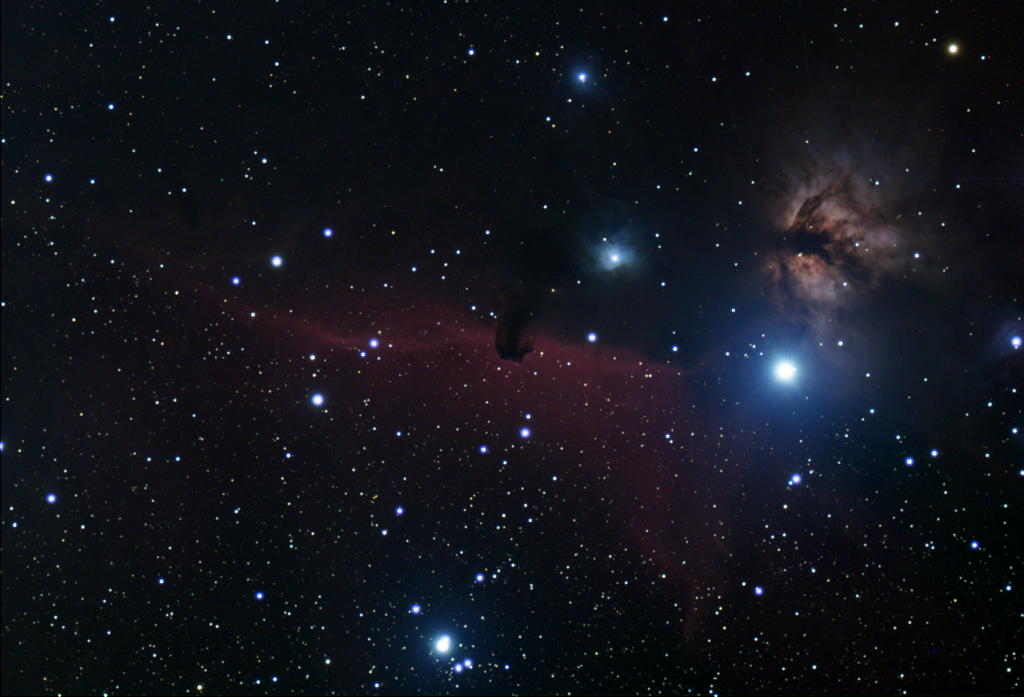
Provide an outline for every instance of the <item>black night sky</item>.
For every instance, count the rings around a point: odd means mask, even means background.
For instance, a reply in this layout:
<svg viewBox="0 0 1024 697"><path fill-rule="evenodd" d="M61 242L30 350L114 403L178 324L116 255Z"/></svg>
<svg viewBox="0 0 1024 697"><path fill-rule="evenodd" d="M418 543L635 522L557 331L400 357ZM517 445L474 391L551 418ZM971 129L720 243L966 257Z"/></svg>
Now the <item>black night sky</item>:
<svg viewBox="0 0 1024 697"><path fill-rule="evenodd" d="M332 2L10 2L2 4L2 694L636 694L1018 692L1022 689L1024 433L1024 48L1018 3L717 0L686 3Z"/></svg>

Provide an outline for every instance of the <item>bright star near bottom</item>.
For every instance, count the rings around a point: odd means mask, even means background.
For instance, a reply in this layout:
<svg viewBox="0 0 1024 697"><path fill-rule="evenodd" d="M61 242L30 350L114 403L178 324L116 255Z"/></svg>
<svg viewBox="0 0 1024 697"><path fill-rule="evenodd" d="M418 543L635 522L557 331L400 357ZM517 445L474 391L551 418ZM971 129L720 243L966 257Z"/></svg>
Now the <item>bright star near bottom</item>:
<svg viewBox="0 0 1024 697"><path fill-rule="evenodd" d="M775 374L778 379L784 382L789 382L794 378L797 372L796 366L792 363L788 361L783 361L776 366L775 370Z"/></svg>
<svg viewBox="0 0 1024 697"><path fill-rule="evenodd" d="M441 653L448 653L451 648L451 640L448 636L444 636L437 642L436 647L437 651Z"/></svg>

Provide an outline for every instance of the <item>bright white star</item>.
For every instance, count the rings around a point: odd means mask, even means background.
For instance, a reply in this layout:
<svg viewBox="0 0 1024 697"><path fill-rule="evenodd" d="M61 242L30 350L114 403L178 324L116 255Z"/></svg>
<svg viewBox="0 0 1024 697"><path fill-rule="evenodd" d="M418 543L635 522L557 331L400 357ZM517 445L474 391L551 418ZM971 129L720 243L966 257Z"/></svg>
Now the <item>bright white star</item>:
<svg viewBox="0 0 1024 697"><path fill-rule="evenodd" d="M445 636L438 641L436 645L437 651L440 653L448 653L451 648L451 640L449 637Z"/></svg>
<svg viewBox="0 0 1024 697"><path fill-rule="evenodd" d="M796 366L792 363L787 361L783 361L776 366L775 373L776 377L781 381L786 382L790 382L795 378L797 371Z"/></svg>

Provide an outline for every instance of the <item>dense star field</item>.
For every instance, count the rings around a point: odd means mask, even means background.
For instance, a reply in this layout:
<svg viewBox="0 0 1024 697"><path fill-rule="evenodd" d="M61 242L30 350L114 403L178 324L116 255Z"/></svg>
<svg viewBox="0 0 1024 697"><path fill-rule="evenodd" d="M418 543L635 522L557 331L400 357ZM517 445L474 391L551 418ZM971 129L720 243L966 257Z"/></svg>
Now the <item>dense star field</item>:
<svg viewBox="0 0 1024 697"><path fill-rule="evenodd" d="M1024 47L1015 3L881 2L506 3L123 2L2 4L2 454L2 694L644 694L1018 692L1024 667L1022 496L1024 492Z"/></svg>

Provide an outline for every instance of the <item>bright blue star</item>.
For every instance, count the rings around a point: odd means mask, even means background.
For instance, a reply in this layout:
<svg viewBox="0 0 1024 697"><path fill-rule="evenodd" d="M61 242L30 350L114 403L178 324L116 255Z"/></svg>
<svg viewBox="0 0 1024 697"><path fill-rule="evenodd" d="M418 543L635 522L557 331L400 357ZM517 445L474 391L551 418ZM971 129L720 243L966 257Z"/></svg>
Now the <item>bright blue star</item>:
<svg viewBox="0 0 1024 697"><path fill-rule="evenodd" d="M319 407L323 406L325 401L324 396L317 394L312 397L312 402L314 406Z"/></svg>
<svg viewBox="0 0 1024 697"><path fill-rule="evenodd" d="M481 454L488 454L489 450L488 450L487 446L481 446L479 450Z"/></svg>
<svg viewBox="0 0 1024 697"><path fill-rule="evenodd" d="M279 256L274 256L271 261L272 265L276 268L280 268L283 264L283 259Z"/></svg>
<svg viewBox="0 0 1024 697"><path fill-rule="evenodd" d="M232 280L232 284L237 286L241 284L241 279L238 277L234 277Z"/></svg>
<svg viewBox="0 0 1024 697"><path fill-rule="evenodd" d="M522 438L526 439L530 438L531 434L530 430L527 428L523 428L520 434Z"/></svg>
<svg viewBox="0 0 1024 697"><path fill-rule="evenodd" d="M910 467L914 465L915 463L914 459L912 457L908 457L905 461L906 466Z"/></svg>
<svg viewBox="0 0 1024 697"><path fill-rule="evenodd" d="M754 590L755 595L760 596L762 596L764 592L763 588L757 586Z"/></svg>
<svg viewBox="0 0 1024 697"><path fill-rule="evenodd" d="M578 75L578 79L581 83L585 83L587 79L587 77L586 73L581 73Z"/></svg>
<svg viewBox="0 0 1024 697"><path fill-rule="evenodd" d="M591 343L596 343L598 339L598 337L596 333L590 333L588 336L588 341Z"/></svg>
<svg viewBox="0 0 1024 697"><path fill-rule="evenodd" d="M483 583L485 580L485 576L482 574L478 574L475 579L477 583Z"/></svg>
<svg viewBox="0 0 1024 697"><path fill-rule="evenodd" d="M333 235L333 230L330 228L326 228L323 233L325 238L331 238Z"/></svg>
<svg viewBox="0 0 1024 697"><path fill-rule="evenodd" d="M257 592L255 595L255 599L258 601L263 601L264 599L264 594L261 592Z"/></svg>
<svg viewBox="0 0 1024 697"><path fill-rule="evenodd" d="M369 341L370 348L375 349L379 348L379 340L375 338L374 338Z"/></svg>
<svg viewBox="0 0 1024 697"><path fill-rule="evenodd" d="M449 636L444 636L437 642L436 647L437 651L442 654L450 652L452 642Z"/></svg>
<svg viewBox="0 0 1024 697"><path fill-rule="evenodd" d="M783 361L776 366L775 370L775 374L778 379L783 382L791 382L795 377L797 373L797 369L795 365L788 361Z"/></svg>
<svg viewBox="0 0 1024 697"><path fill-rule="evenodd" d="M418 605L413 605L411 609L411 614L417 615L421 614L422 610L421 606L417 604Z"/></svg>
<svg viewBox="0 0 1024 697"><path fill-rule="evenodd" d="M1022 338L1018 336L1012 337L1011 344L1014 349L1019 349L1022 345Z"/></svg>
<svg viewBox="0 0 1024 697"><path fill-rule="evenodd" d="M51 494L47 496L47 502L51 505L56 503L57 499L56 495L52 494Z"/></svg>

